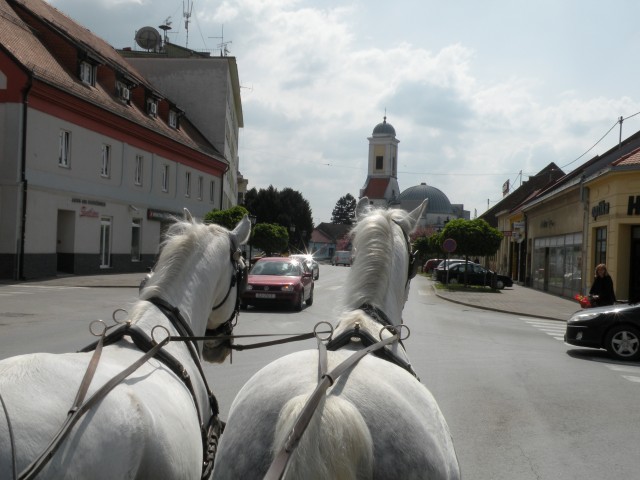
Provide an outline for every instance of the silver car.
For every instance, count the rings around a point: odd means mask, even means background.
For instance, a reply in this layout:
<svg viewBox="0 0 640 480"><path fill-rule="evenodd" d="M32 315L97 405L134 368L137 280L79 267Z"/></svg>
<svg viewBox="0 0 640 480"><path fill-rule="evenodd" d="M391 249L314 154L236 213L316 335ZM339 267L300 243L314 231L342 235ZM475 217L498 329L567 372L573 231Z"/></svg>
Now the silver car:
<svg viewBox="0 0 640 480"><path fill-rule="evenodd" d="M313 255L309 254L294 254L289 257L293 258L305 263L308 269L312 272L314 281L319 279L319 264L313 259Z"/></svg>

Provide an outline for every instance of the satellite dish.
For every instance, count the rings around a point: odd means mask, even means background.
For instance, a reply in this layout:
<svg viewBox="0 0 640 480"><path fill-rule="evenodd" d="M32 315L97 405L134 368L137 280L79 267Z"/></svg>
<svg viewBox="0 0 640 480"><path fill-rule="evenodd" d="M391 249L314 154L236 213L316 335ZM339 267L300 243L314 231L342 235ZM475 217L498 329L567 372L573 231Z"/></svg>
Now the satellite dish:
<svg viewBox="0 0 640 480"><path fill-rule="evenodd" d="M145 27L143 27L136 32L135 39L136 43L142 48L148 50L153 50L161 44L161 35L155 28L148 26Z"/></svg>

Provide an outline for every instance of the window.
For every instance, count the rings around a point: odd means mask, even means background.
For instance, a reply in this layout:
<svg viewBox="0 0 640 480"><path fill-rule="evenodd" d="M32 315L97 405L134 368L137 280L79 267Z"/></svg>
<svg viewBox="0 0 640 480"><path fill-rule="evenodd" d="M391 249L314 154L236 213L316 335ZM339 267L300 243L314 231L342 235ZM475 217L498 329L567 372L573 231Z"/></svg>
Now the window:
<svg viewBox="0 0 640 480"><path fill-rule="evenodd" d="M215 195L215 184L213 180L211 180L210 183L209 199L210 203L214 203Z"/></svg>
<svg viewBox="0 0 640 480"><path fill-rule="evenodd" d="M185 172L185 197L190 197L191 193L191 172Z"/></svg>
<svg viewBox="0 0 640 480"><path fill-rule="evenodd" d="M70 139L71 133L65 130L61 130L59 136L59 156L58 165L63 167L70 168Z"/></svg>
<svg viewBox="0 0 640 480"><path fill-rule="evenodd" d="M125 103L129 103L130 97L130 90L128 86L124 83L120 81L116 81L116 92L118 97Z"/></svg>
<svg viewBox="0 0 640 480"><path fill-rule="evenodd" d="M168 192L169 172L169 166L167 165L163 165L162 170L162 191L164 192Z"/></svg>
<svg viewBox="0 0 640 480"><path fill-rule="evenodd" d="M382 170L383 168L383 156L376 156L376 170Z"/></svg>
<svg viewBox="0 0 640 480"><path fill-rule="evenodd" d="M102 144L102 158L101 169L100 173L102 177L106 177L106 178L110 177L110 171L111 149L111 145Z"/></svg>
<svg viewBox="0 0 640 480"><path fill-rule="evenodd" d="M606 251L607 235L607 231L606 227L596 228L595 235L595 265L602 263L606 263Z"/></svg>
<svg viewBox="0 0 640 480"><path fill-rule="evenodd" d="M141 219L137 218L132 219L131 244L131 261L140 261L141 257L140 251L141 237Z"/></svg>
<svg viewBox="0 0 640 480"><path fill-rule="evenodd" d="M135 164L134 181L135 185L141 186L142 185L143 173L143 160L144 160L142 155L136 155L135 160Z"/></svg>
<svg viewBox="0 0 640 480"><path fill-rule="evenodd" d="M204 177L200 176L198 178L198 200L202 200L203 196L203 178Z"/></svg>
<svg viewBox="0 0 640 480"><path fill-rule="evenodd" d="M156 100L152 98L148 98L147 101L147 113L151 116L156 117L157 115L158 104Z"/></svg>
<svg viewBox="0 0 640 480"><path fill-rule="evenodd" d="M177 118L178 118L177 113L176 111L172 110L170 110L168 120L169 126L173 128L177 128L178 123Z"/></svg>
<svg viewBox="0 0 640 480"><path fill-rule="evenodd" d="M100 240L100 268L108 268L112 265L110 263L111 247L111 217L101 217Z"/></svg>
<svg viewBox="0 0 640 480"><path fill-rule="evenodd" d="M82 82L88 85L95 86L96 72L96 66L93 65L83 60L80 64L80 78Z"/></svg>

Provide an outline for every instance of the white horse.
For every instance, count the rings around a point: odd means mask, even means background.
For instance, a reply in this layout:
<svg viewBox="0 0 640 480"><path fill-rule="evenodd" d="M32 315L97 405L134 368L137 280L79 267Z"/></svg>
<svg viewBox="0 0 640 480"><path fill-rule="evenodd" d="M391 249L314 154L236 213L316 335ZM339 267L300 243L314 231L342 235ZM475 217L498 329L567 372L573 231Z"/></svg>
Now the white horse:
<svg viewBox="0 0 640 480"><path fill-rule="evenodd" d="M200 372L201 343L171 340L94 404L79 418L38 474L32 464L47 447L62 425L73 415L69 412L94 352L57 354L38 353L13 357L0 362L0 479L20 478L63 479L197 479L202 476L207 459L203 442L211 418L217 421L217 404ZM238 247L247 241L250 231L250 223L246 215L231 232L219 226L197 223L186 211L186 221L178 221L170 227L153 273L121 329L126 329L124 338L106 337L98 364L86 395L87 404L97 390L143 357L145 339L163 343L168 336L203 336L206 329L214 329L234 318L237 311L237 294L243 266ZM205 341L204 358L220 361L227 355L228 343ZM133 338L142 345L142 349L132 342Z"/></svg>
<svg viewBox="0 0 640 480"><path fill-rule="evenodd" d="M396 341L380 351L382 356L368 354L338 378L322 397L295 449L296 432L292 428L310 395L321 381L320 350L301 351L282 357L257 372L243 387L233 402L226 427L220 443L213 474L215 480L265 478L310 479L459 479L460 471L448 426L433 396L414 375L402 344ZM328 352L328 370L333 368L364 347L366 339L389 338L391 327L384 328L386 322L399 324L416 263L410 251L409 234L415 227L426 205L426 201L410 214L400 210L374 210L364 215L362 210L368 199L364 198L358 204L359 220L352 232L355 259L347 278L344 310L328 347L344 345L337 350ZM275 458L286 457L291 450L288 467L283 477L271 467Z"/></svg>

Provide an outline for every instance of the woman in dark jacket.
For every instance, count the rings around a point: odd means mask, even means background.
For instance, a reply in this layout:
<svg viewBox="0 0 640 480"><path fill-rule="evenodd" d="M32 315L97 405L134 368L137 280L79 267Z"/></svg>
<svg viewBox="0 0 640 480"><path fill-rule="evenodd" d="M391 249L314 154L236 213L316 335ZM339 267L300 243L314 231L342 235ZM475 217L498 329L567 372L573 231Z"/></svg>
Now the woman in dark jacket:
<svg viewBox="0 0 640 480"><path fill-rule="evenodd" d="M592 306L602 306L613 305L616 300L614 292L613 282L611 276L609 275L605 264L598 264L595 270L595 277L589 293L592 297Z"/></svg>

